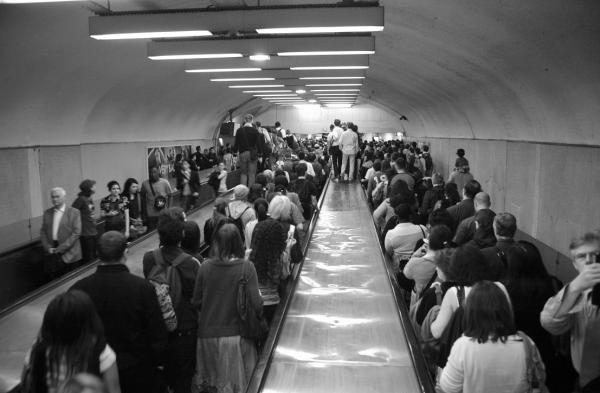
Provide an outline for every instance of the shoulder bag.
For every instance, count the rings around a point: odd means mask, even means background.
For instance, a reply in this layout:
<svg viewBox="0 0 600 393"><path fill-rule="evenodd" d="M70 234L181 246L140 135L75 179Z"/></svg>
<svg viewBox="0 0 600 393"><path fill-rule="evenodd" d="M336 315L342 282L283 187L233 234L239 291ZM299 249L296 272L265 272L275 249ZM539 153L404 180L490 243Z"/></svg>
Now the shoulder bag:
<svg viewBox="0 0 600 393"><path fill-rule="evenodd" d="M242 264L242 273L238 283L237 294L237 309L240 320L240 335L241 337L260 341L265 339L268 334L269 330L268 324L263 314L262 309L257 313L250 300L250 295L248 292L248 286L249 279L248 264L245 260Z"/></svg>

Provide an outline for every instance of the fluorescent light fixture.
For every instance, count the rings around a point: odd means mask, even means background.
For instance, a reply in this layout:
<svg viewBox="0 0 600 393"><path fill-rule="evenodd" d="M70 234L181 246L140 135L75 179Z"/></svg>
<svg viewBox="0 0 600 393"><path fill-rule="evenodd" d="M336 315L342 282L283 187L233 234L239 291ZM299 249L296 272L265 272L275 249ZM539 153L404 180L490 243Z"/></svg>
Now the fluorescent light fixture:
<svg viewBox="0 0 600 393"><path fill-rule="evenodd" d="M318 101L315 99L311 99L307 102L311 103L315 103Z"/></svg>
<svg viewBox="0 0 600 393"><path fill-rule="evenodd" d="M169 55L147 56L152 60L176 60L197 59L203 59L226 58L238 58L244 56L240 53L223 53L221 54L191 54L173 55Z"/></svg>
<svg viewBox="0 0 600 393"><path fill-rule="evenodd" d="M296 97L296 94L292 94L294 93L290 94L254 94L255 97Z"/></svg>
<svg viewBox="0 0 600 393"><path fill-rule="evenodd" d="M295 104L294 106L298 108L305 108L310 109L315 108L315 109L320 107L320 105L318 104L308 104L304 103L306 104Z"/></svg>
<svg viewBox="0 0 600 393"><path fill-rule="evenodd" d="M362 84L360 83L354 83L356 84L350 83L345 84L341 83L343 84L308 84L305 86L310 87L335 87L339 86L339 87L358 86L362 86Z"/></svg>
<svg viewBox="0 0 600 393"><path fill-rule="evenodd" d="M365 76L331 76L329 77L299 77L300 80L334 80L353 79L365 79Z"/></svg>
<svg viewBox="0 0 600 393"><path fill-rule="evenodd" d="M255 61L266 61L270 60L270 56L266 54L256 54L254 55L250 55L249 58L250 60Z"/></svg>
<svg viewBox="0 0 600 393"><path fill-rule="evenodd" d="M354 97L358 95L358 93L317 93L314 95L319 96L339 96Z"/></svg>
<svg viewBox="0 0 600 393"><path fill-rule="evenodd" d="M297 97L262 97L263 100L270 101L302 101Z"/></svg>
<svg viewBox="0 0 600 393"><path fill-rule="evenodd" d="M373 32L382 31L384 27L382 26L322 26L320 27L299 27L277 28L260 28L255 30L259 34L308 34L331 33L358 32Z"/></svg>
<svg viewBox="0 0 600 393"><path fill-rule="evenodd" d="M367 69L370 67L368 66L310 66L306 67L290 67L290 70L342 70L361 69Z"/></svg>
<svg viewBox="0 0 600 393"><path fill-rule="evenodd" d="M347 92L356 91L360 91L360 89L313 89L315 90L311 90L311 92Z"/></svg>
<svg viewBox="0 0 600 393"><path fill-rule="evenodd" d="M248 91L243 91L243 93L290 93L293 91L289 90L246 90Z"/></svg>
<svg viewBox="0 0 600 393"><path fill-rule="evenodd" d="M128 33L99 34L91 35L89 37L99 40L135 39L142 39L165 38L199 37L202 36L212 36L211 32L207 30L193 30L189 31L162 31L150 32Z"/></svg>
<svg viewBox="0 0 600 393"><path fill-rule="evenodd" d="M281 85L277 84L272 84L274 85L233 85L228 87L231 88L269 88L284 87L284 85L282 83Z"/></svg>
<svg viewBox="0 0 600 393"><path fill-rule="evenodd" d="M297 94L305 94L306 92L307 91L303 89L299 89L295 91Z"/></svg>
<svg viewBox="0 0 600 393"><path fill-rule="evenodd" d="M192 73L207 73L228 72L235 72L256 71L261 71L261 68L217 68L215 69L191 69L185 70L185 72Z"/></svg>
<svg viewBox="0 0 600 393"><path fill-rule="evenodd" d="M16 4L37 3L42 3L57 2L82 1L80 0L0 0L0 4Z"/></svg>
<svg viewBox="0 0 600 393"><path fill-rule="evenodd" d="M314 51L292 52L280 52L276 54L283 57L288 56L318 56L341 55L368 55L373 54L376 52L368 50L370 51Z"/></svg>
<svg viewBox="0 0 600 393"><path fill-rule="evenodd" d="M275 80L275 78L265 77L261 78L216 78L210 79L210 81L215 82L233 82L252 81L270 81Z"/></svg>

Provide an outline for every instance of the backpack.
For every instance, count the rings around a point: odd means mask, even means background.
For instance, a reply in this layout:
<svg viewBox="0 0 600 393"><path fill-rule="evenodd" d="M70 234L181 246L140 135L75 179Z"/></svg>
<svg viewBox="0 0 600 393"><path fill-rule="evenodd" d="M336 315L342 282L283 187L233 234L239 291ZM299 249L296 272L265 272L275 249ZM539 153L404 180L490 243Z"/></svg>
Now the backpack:
<svg viewBox="0 0 600 393"><path fill-rule="evenodd" d="M243 243L245 240L245 235L244 224L242 220L242 217L245 212L251 207L247 206L237 218L232 218L234 217L229 216L230 222L234 224L238 229L239 232ZM219 228L215 228L216 231Z"/></svg>
<svg viewBox="0 0 600 393"><path fill-rule="evenodd" d="M430 365L434 364L441 368L445 367L448 358L453 344L462 334L464 330L463 320L465 297L465 291L463 286L457 286L457 295L459 306L454 312L449 322L439 340L433 340L422 344L423 353L427 361Z"/></svg>
<svg viewBox="0 0 600 393"><path fill-rule="evenodd" d="M169 265L163 259L161 248L153 250L152 255L155 263L147 277L147 279L153 286L155 290L163 317L168 331L171 332L177 330L177 318L175 310L181 299L182 290L180 277L176 267L189 257L186 253L182 253L175 258Z"/></svg>

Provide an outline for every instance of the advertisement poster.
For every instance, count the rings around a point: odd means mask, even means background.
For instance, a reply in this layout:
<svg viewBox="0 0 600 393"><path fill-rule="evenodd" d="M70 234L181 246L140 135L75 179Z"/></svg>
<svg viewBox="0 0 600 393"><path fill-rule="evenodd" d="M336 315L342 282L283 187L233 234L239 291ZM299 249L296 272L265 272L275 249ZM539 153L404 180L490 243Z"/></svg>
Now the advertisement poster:
<svg viewBox="0 0 600 393"><path fill-rule="evenodd" d="M174 190L176 185L175 166L177 155L181 154L182 159L191 159L192 151L192 145L177 145L173 146L148 147L147 152L147 158L148 168L155 166L158 167L162 178L167 179L173 188Z"/></svg>

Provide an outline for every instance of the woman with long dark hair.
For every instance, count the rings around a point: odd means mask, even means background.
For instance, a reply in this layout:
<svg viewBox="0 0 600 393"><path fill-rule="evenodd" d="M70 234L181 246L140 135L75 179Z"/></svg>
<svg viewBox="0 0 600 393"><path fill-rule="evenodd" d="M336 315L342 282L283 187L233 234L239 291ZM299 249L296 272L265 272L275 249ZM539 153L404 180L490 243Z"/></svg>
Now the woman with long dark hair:
<svg viewBox="0 0 600 393"><path fill-rule="evenodd" d="M536 344L548 371L548 387L552 392L569 391L569 379L565 374L570 368L570 361L566 355L557 353L555 349L552 335L541 326L540 319L540 314L547 300L555 295L557 291L563 285L556 278L549 275L545 268L539 251L535 245L526 241L519 241L507 250L505 257L507 266L507 274L505 284L513 305L516 327L532 338Z"/></svg>
<svg viewBox="0 0 600 393"><path fill-rule="evenodd" d="M105 341L104 328L93 303L87 294L78 290L73 290L56 296L47 307L39 334L26 359L22 382L22 393L56 393L63 383L73 376L81 372L94 374L102 377L109 393L120 393L119 381L115 354Z"/></svg>
<svg viewBox="0 0 600 393"><path fill-rule="evenodd" d="M199 261L202 262L204 258L202 256L200 252L201 236L199 225L194 221L188 220L184 222L184 231L183 238L181 244L181 249L188 254L194 257Z"/></svg>
<svg viewBox="0 0 600 393"><path fill-rule="evenodd" d="M445 393L471 392L500 393L508 392L523 393L531 391L531 382L528 378L528 367L538 366L533 370L540 383L544 384L543 364L533 341L523 333L517 334L510 301L504 292L494 282L483 281L474 285L465 305L463 322L464 330L463 336L455 341L450 353L448 361L441 374L440 385Z"/></svg>
<svg viewBox="0 0 600 393"><path fill-rule="evenodd" d="M143 223L141 212L141 199L139 182L134 178L128 178L124 184L121 196L128 201L130 226L130 238L136 238L147 232L147 227Z"/></svg>
<svg viewBox="0 0 600 393"><path fill-rule="evenodd" d="M197 347L196 387L201 391L237 393L244 391L253 371L257 358L256 345L253 340L241 336L241 321L238 312L238 290L241 277L247 277L246 293L251 307L258 316L262 314L262 301L258 288L257 274L253 264L244 259L244 248L241 236L235 224L223 224L213 235L211 251L211 257L202 264L198 272L192 302L200 311Z"/></svg>

